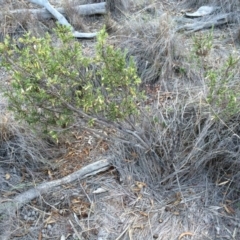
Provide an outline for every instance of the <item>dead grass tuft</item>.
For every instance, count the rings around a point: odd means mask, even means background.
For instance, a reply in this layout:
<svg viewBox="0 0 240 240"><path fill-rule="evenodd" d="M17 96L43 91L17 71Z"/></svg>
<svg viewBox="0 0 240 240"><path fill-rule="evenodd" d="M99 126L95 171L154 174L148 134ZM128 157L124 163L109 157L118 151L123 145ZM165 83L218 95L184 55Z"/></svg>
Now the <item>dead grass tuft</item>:
<svg viewBox="0 0 240 240"><path fill-rule="evenodd" d="M118 26L114 19L111 17L111 13L109 12L105 17L105 22L106 32L107 30L108 34L112 34L116 32L118 30Z"/></svg>
<svg viewBox="0 0 240 240"><path fill-rule="evenodd" d="M38 170L41 165L50 166L49 159L58 155L54 152L56 148L52 145L51 147L41 136L41 132L32 131L29 125L19 122L14 118L13 114L9 112L7 106L7 102L5 98L1 96L0 101L1 108L0 115L0 156L1 168L6 169L4 170L14 168L19 170L24 169L32 173L32 171Z"/></svg>
<svg viewBox="0 0 240 240"><path fill-rule="evenodd" d="M129 6L130 1L128 0L106 0L106 4L107 10L113 13L117 13L116 14L120 13L120 14L127 10Z"/></svg>
<svg viewBox="0 0 240 240"><path fill-rule="evenodd" d="M24 13L21 13L21 9L27 9L31 6L24 1L11 1L11 4L3 4L1 10L4 14L0 14L0 29L1 41L4 41L3 40L6 35L10 35L11 37L16 39L20 37L25 33L28 31L35 35L42 35L43 33L47 28L47 26L43 23L39 22L35 17L25 11ZM15 9L15 13L11 12L12 11L14 11Z"/></svg>
<svg viewBox="0 0 240 240"><path fill-rule="evenodd" d="M53 208L70 211L69 218L61 217L61 222L57 221L52 224L57 228L57 237L64 233L66 237L70 233L65 228L73 229L67 225L70 218L82 238L100 239L104 230L110 239L130 238L135 239L149 239L158 238L163 240L188 239L239 239L239 229L240 169L240 129L239 125L240 115L236 114L225 119L218 117L222 108L214 109L207 103L208 88L205 74L207 69L218 69L225 61L229 52L234 52L230 46L223 46L218 37L214 41L213 48L204 56L199 56L201 66L189 61L189 54L182 41L191 48L193 43L191 37L175 33L172 19L168 13L160 15L157 8L152 12L142 12L124 22L121 30L117 30L116 35L108 41L117 41L116 45L127 49L129 55L134 57L143 83L160 83L155 85L148 85L146 91L149 99L140 107L141 113L136 119L130 118L128 123L138 138L129 135L121 136L126 142L115 141L107 146L108 154L112 156L112 162L115 167L112 171L81 181L77 181L68 186L64 186L36 200L39 211L42 215L34 224L33 231L25 237L31 239L36 239L42 228L47 228L46 219L50 220L49 213L54 214ZM15 121L13 117L4 110L6 103L2 100L0 118L0 151L1 163L12 175L11 169L25 167L30 175L44 161L54 155L49 149L49 145L41 139L26 126ZM63 171L68 167L70 171L77 169L89 156L88 147L85 153L81 153L81 148L88 145L84 138L76 137L76 151L64 157ZM186 6L198 7L214 2L200 0L196 1L185 1ZM226 11L238 6L238 1L221 1ZM238 86L240 64L233 73L232 87ZM5 222L15 231L16 227L15 222L22 227L20 222L13 218ZM100 195L93 192L100 188L108 190ZM186 69L183 75L177 73L176 68L180 71L182 66ZM25 206L26 213L20 209L22 217L30 211ZM170 87L163 87L171 81L175 83ZM93 143L94 149L102 145L100 143ZM148 149L141 147L143 141ZM109 22L110 29L115 25ZM6 175L2 175L2 179L6 180ZM87 207L83 213L83 205Z"/></svg>
<svg viewBox="0 0 240 240"><path fill-rule="evenodd" d="M75 7L77 5L79 5L79 2L75 0L68 0L63 2L63 6L65 10L66 15L68 19L68 20L73 27L77 30L83 31L84 32L86 30L83 17L82 18L76 10Z"/></svg>
<svg viewBox="0 0 240 240"><path fill-rule="evenodd" d="M127 49L129 56L133 56L137 65L139 75L144 83L153 83L157 82L161 78L170 78L172 74L172 69L176 61L181 57L180 50L183 51L184 46L179 35L174 32L173 26L173 22L171 16L167 13L160 15L156 18L148 14L143 14L135 19L129 19L124 25L121 31L121 35L122 37L119 44L121 48ZM125 35L129 36L126 38L123 36Z"/></svg>
<svg viewBox="0 0 240 240"><path fill-rule="evenodd" d="M194 96L189 93L179 92L172 93L172 100L166 99L162 106L156 103L159 108L152 106L151 112L144 108L136 130L140 137L149 146L149 150L139 148L138 143L135 138L127 139L131 144L116 143L112 154L114 157L113 163L120 172L123 179L130 184L136 181L144 182L155 190L163 185L168 187L186 182L194 176L202 172L207 171L207 177L211 179L213 183L219 183L228 180L231 184L231 191L226 193L226 197L233 198L239 197L240 188L238 182L240 179L240 160L239 156L240 150L240 129L238 123L240 119L240 115L233 116L230 120L224 122L220 119L215 120L208 106L203 100L200 93L196 99L196 91ZM181 95L188 95L187 100L184 101ZM199 93L202 90L198 89ZM161 91L158 95L161 96Z"/></svg>

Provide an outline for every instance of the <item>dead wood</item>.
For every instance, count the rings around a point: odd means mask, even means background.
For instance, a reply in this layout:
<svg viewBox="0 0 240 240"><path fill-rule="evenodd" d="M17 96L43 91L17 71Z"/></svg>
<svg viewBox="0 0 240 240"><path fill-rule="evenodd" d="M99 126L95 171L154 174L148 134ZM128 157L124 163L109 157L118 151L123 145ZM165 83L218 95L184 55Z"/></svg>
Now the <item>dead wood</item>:
<svg viewBox="0 0 240 240"><path fill-rule="evenodd" d="M104 2L101 3L91 4L80 5L74 6L74 9L79 15L84 16L89 16L99 14L106 14L106 7L105 9L106 3ZM46 9L44 8L40 8L42 9L17 9L9 11L8 14L12 16L22 14L24 15L29 14L33 15L35 17L40 20L47 20L53 18L52 14ZM65 9L62 7L58 8L55 9L60 13L65 16L66 14ZM7 14L4 12L0 12L0 16L1 18Z"/></svg>
<svg viewBox="0 0 240 240"><path fill-rule="evenodd" d="M83 33L75 31L74 29L61 12L60 12L51 5L48 0L29 0L29 2L39 5L45 8L43 11L45 10L46 11L50 14L50 18L52 16L57 19L60 24L70 27L73 33L73 36L77 38L92 38L96 36L98 34L96 33ZM46 12L44 12L45 17L47 16ZM102 3L101 7L102 9L104 6ZM85 13L87 7L85 5ZM93 12L93 10L90 11ZM39 14L40 13L36 14L39 15ZM96 7L95 5L94 7ZM17 11L19 11L18 9ZM41 14L40 15L41 17Z"/></svg>
<svg viewBox="0 0 240 240"><path fill-rule="evenodd" d="M43 183L39 185L20 194L13 199L9 200L1 200L0 203L0 214L7 213L13 213L16 209L21 207L25 204L26 204L35 198L38 197L43 194L49 192L52 188L72 182L78 179L83 179L89 176L92 176L105 171L109 169L111 165L109 161L105 159L93 163L88 165L77 171L61 179L56 180L49 182Z"/></svg>
<svg viewBox="0 0 240 240"><path fill-rule="evenodd" d="M185 30L190 33L190 32L194 32L205 29L213 27L215 27L229 23L235 23L238 21L239 13L240 12L233 12L229 13L226 13L217 15L207 19L206 20L202 19L194 21L190 20L193 22L185 24L179 27L178 27L177 31ZM187 23L187 20L186 21Z"/></svg>

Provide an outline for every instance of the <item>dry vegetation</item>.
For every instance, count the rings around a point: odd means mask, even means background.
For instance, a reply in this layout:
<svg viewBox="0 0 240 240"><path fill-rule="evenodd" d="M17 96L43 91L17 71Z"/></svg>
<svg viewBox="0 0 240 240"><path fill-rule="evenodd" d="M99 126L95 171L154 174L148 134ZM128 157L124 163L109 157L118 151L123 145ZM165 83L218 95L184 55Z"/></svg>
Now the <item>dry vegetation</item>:
<svg viewBox="0 0 240 240"><path fill-rule="evenodd" d="M70 1L63 1L69 21L77 29L87 31L100 28L105 22L110 33L109 41L117 47L128 50L128 57L133 56L142 82L142 89L146 90L147 98L142 104L140 116L122 124L131 125L137 135L123 135L110 142L97 135L78 129L63 137L57 145L42 136L39 129L33 131L24 123L20 123L14 120L14 114L8 111L6 100L1 97L0 128L0 205L39 183L57 179L71 173L96 160L103 155L109 158L113 167L104 173L55 188L17 210L0 216L0 239L18 239L22 240L45 239L88 239L109 240L148 239L175 240L240 239L240 142L239 111L229 114L226 98L219 104L221 85L216 84L212 90L214 97L211 104L208 99L210 88L210 70L216 71L223 68L230 54L237 59L239 54L239 22L194 33L176 32L177 18L181 17L181 10L191 9L195 10L204 5L219 6L225 13L240 10L239 0L225 0L159 1L131 0L108 1L110 12L107 16L78 17L74 11L74 4L100 2L98 1ZM8 17L6 9L6 16L1 15L1 31L3 38L7 33L19 38L23 31L29 30L38 35L51 30L55 24L54 20L39 23L30 16L26 16L15 19ZM238 60L231 70L231 80L225 89L239 89L240 65ZM11 5L2 3L7 10L26 7L25 1L11 1ZM83 47L91 53L94 41L83 41ZM218 80L222 85L228 73L228 69L219 73ZM9 76L5 74L1 76L3 85L8 83ZM206 40L205 46L199 46L202 40ZM239 97L236 93L236 105L239 101Z"/></svg>

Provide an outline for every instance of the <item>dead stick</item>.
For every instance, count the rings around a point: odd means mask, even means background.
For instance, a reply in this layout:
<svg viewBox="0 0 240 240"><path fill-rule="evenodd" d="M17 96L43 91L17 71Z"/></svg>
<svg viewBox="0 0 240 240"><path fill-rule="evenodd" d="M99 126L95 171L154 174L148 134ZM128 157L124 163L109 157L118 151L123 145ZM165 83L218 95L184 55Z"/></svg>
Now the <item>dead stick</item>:
<svg viewBox="0 0 240 240"><path fill-rule="evenodd" d="M61 179L52 181L50 182L43 183L39 185L20 194L13 199L11 200L2 200L2 203L0 203L0 214L3 213L12 212L18 208L29 202L40 195L48 192L53 188L60 185L67 184L74 181L78 179L83 179L89 176L92 176L109 169L111 165L107 159L105 159L93 163L88 165L77 171Z"/></svg>

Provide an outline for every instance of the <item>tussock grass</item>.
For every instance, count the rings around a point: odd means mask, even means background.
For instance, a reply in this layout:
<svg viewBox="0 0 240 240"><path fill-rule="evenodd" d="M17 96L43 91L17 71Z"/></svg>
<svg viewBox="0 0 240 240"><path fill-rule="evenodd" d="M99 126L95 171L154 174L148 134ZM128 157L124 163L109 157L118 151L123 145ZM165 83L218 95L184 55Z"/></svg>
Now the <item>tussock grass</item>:
<svg viewBox="0 0 240 240"><path fill-rule="evenodd" d="M120 43L120 47L127 49L129 56L133 56L135 60L137 67L139 75L144 83L153 83L157 82L161 78L170 78L172 74L171 69L172 71L173 66L178 59L181 58L180 45L183 50L184 46L180 36L176 34L173 30L173 20L169 14L165 13L160 16L149 21L147 19L148 17L151 18L151 16L147 15L145 20L143 17L138 17L135 19L129 19L124 25L120 34L121 34L122 38ZM124 38L124 32L128 36Z"/></svg>
<svg viewBox="0 0 240 240"><path fill-rule="evenodd" d="M106 2L106 6L109 11L117 14L121 13L120 14L127 10L129 6L130 0L107 0Z"/></svg>
<svg viewBox="0 0 240 240"><path fill-rule="evenodd" d="M130 117L125 125L131 126L138 138L132 135L121 136L125 141L116 140L109 144L109 153L112 157L112 162L120 176L120 184L116 184L115 178L104 175L99 176L98 185L105 187L112 192L101 199L99 194L94 213L89 214L92 218L101 219L101 226L106 227L113 235L111 239L116 239L126 229L126 234L135 239L151 239L156 232L161 239L172 240L178 238L183 233L190 232L194 236L185 236L186 239L214 239L218 236L221 240L234 234L235 230L231 232L230 225L239 223L240 175L240 129L239 125L240 115L238 111L233 114L223 113L227 103L224 99L221 104L217 104L219 90L225 75L219 72L214 92L216 101L209 103L208 98L210 90L209 85L208 71L221 69L228 57L228 52L239 51L231 46L226 46L214 39L212 47L207 51L206 56L196 56L197 51L192 51L194 44L194 37L175 32L173 20L169 14L164 14L157 17L141 12L141 15L126 20L121 29L116 32L118 40L111 39L117 46L127 49L128 55L134 57L143 85L149 84L153 93L148 94L151 99L150 103L146 102L139 106L141 112L139 116L135 118ZM47 159L43 152L49 147L24 126L16 125L15 120L1 112L2 118L0 125L2 146L14 144L18 149L10 148L12 159L17 159L16 164L22 164L18 159L27 159L23 164L33 164L40 159ZM227 89L239 89L240 66L239 61L231 71L232 75L231 81L227 82ZM197 7L211 3L219 3L216 1L185 1L185 7ZM167 211L168 198L170 194L178 192L181 196L181 205L175 205L176 198L171 199L171 209ZM240 3L236 1L220 1L226 11L236 9ZM87 179L87 186L95 189L96 178ZM121 232L115 233L120 219L124 223L124 227L120 225ZM142 189L137 189L136 184L138 182L146 184ZM93 221L88 221L94 225L92 229L100 227ZM89 192L87 196L93 199L90 191L84 191L83 195ZM234 213L226 212L233 206ZM195 37L201 39L201 33L197 33ZM100 182L101 178L106 178L104 182ZM179 210L182 203L185 208ZM240 97L236 94L237 103ZM237 232L236 239L240 236Z"/></svg>
<svg viewBox="0 0 240 240"><path fill-rule="evenodd" d="M214 121L208 109L195 103L179 106L176 102L169 106L173 110L169 112L168 109L154 110L155 114L146 113L145 120L143 117L140 128L142 131L140 135L147 143L150 147L148 151L134 147L134 138L129 141L133 143L133 146L117 143L114 152L117 152L114 163L123 175L123 179L131 172L132 178L146 183L152 186L158 187L162 184L166 185L176 183L176 174L181 182L208 168L209 175L217 180L214 176L220 176L224 179L229 173L232 177L232 184L236 184L237 190L239 177L240 163L239 155L240 131L238 124L239 116L235 116L227 122L218 121ZM152 119L158 119L157 123Z"/></svg>
<svg viewBox="0 0 240 240"><path fill-rule="evenodd" d="M85 31L85 26L83 16L82 18L76 10L75 7L77 5L79 5L79 2L75 0L68 0L63 2L63 6L65 10L66 16L68 16L68 20L71 25L77 30L79 30L83 32Z"/></svg>
<svg viewBox="0 0 240 240"><path fill-rule="evenodd" d="M139 202L138 209L150 209L142 206L148 198L154 198L160 205L168 198L170 193L180 192L186 207L183 214L171 207L168 209L159 207L155 214L151 206L152 213L149 217L150 226L133 232L136 239L149 239L153 232L157 232L162 239L176 239L176 236L184 232L194 233L193 239L207 239L216 235L216 231L206 223L210 222L216 227L221 226L221 230L232 218L237 222L239 218L239 205L240 191L239 185L240 177L240 160L239 156L240 148L240 130L239 125L240 115L237 114L227 121L218 120L214 119L208 105L201 100L201 93L196 98L196 90L194 95L189 93L179 91L175 100L159 108L152 106L150 111L145 110L138 124L136 131L143 140L150 146L148 150L139 148L135 138L127 139L131 144L116 142L112 148L113 164L119 172L122 184L131 189L138 182L146 184L146 189L138 192ZM225 210L221 211L211 210L210 206L228 206L228 200L237 215L226 214ZM145 223L141 216L138 220L138 224ZM186 101L179 97L183 94L188 97ZM191 188L195 190L189 196L188 192ZM163 223L159 224L159 217ZM220 236L225 235L222 230Z"/></svg>
<svg viewBox="0 0 240 240"><path fill-rule="evenodd" d="M22 35L28 31L29 31L34 35L38 36L42 36L44 32L48 29L48 26L50 26L52 22L51 21L45 22L47 21L43 22L38 21L35 17L30 14L24 13L25 14L19 13L21 12L12 14L10 11L22 9L28 9L32 7L30 4L25 1L17 1L11 0L9 4L5 4L1 5L0 24L0 41L4 41L2 40L8 35L12 37L13 38L17 39L22 36Z"/></svg>
<svg viewBox="0 0 240 240"><path fill-rule="evenodd" d="M142 14L140 18L135 17L126 22L120 32L121 40L118 45L128 50L129 55L133 56L143 83L155 83L152 87L158 86L152 106L143 107L139 119L135 120L136 134L149 146L148 150L139 148L137 138L125 137L130 144L126 144L117 142L112 149L113 163L120 172L123 178L131 184L135 181L142 181L156 190L162 187L169 187L184 184L198 174L202 173L214 183L218 183L231 176L231 183L226 196L236 200L239 196L239 188L238 183L239 179L240 163L239 153L240 149L240 129L238 125L240 115L238 110L234 114L228 113L222 114L226 108L227 104L224 99L220 105L216 104L220 96L218 91L225 80L224 72L218 72L217 82L215 86L215 99L211 104L208 100L210 88L208 75L210 69L217 71L223 67L228 56L233 49L213 41L205 56L197 56L197 51L193 52L194 46L194 37L183 38L174 31L174 24L169 14L163 14L157 19ZM238 88L239 84L237 80L240 76L239 69L240 65L238 63L231 71L233 77L225 89ZM167 92L173 97L163 100L163 95ZM201 39L201 33L195 36ZM239 102L239 96L236 92L236 98ZM188 43L187 48L182 42ZM124 32L128 37L124 38ZM177 65L179 71L175 71Z"/></svg>
<svg viewBox="0 0 240 240"><path fill-rule="evenodd" d="M48 159L49 159L55 155L53 145L51 150L51 146L41 138L41 133L33 132L27 124L21 123L15 120L13 114L7 110L7 104L6 100L1 95L0 103L1 107L0 116L0 157L1 167L21 169L25 168L29 170L30 172L38 169L42 164L49 165Z"/></svg>
<svg viewBox="0 0 240 240"><path fill-rule="evenodd" d="M122 11L126 11L128 9L129 5L132 2L129 0L105 0L107 1L103 0L85 0L85 4L91 3L95 3L106 2L107 10L111 12L116 14L117 12L118 14L121 13Z"/></svg>

